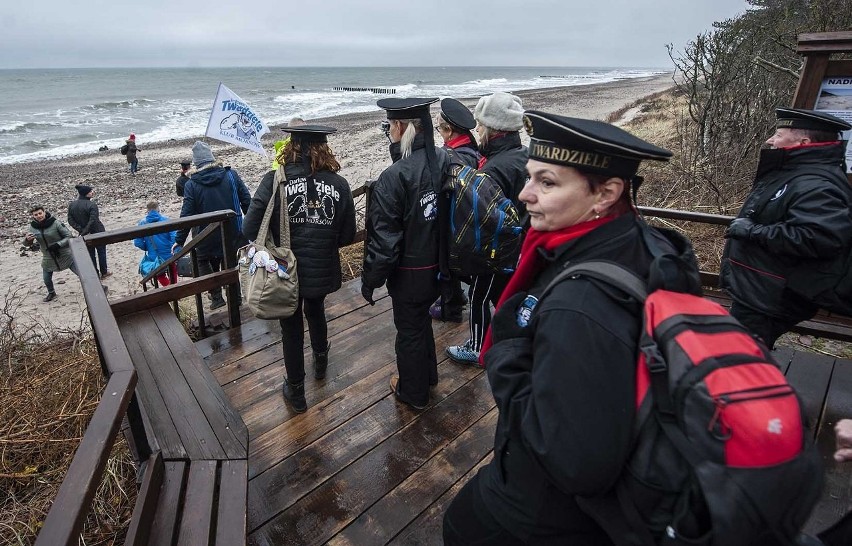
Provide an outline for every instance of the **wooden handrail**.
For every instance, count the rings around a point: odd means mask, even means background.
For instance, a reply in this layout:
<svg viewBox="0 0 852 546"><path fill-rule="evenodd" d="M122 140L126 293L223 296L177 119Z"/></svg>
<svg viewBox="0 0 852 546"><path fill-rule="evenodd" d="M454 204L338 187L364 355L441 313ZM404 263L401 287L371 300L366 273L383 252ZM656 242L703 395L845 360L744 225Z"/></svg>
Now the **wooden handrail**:
<svg viewBox="0 0 852 546"><path fill-rule="evenodd" d="M220 210L181 218L103 232L84 236L83 238L87 246L102 246L130 240L137 238L175 230L188 229L202 225L225 221L236 216L235 212L231 210Z"/></svg>
<svg viewBox="0 0 852 546"><path fill-rule="evenodd" d="M118 317L141 310L149 309L168 302L177 300L207 291L217 287L239 282L238 272L234 269L227 269L161 288L157 290L129 296L111 302L111 314Z"/></svg>
<svg viewBox="0 0 852 546"><path fill-rule="evenodd" d="M73 239L69 242L73 259L78 271L88 312L100 351L102 366L106 375L121 371L130 371L134 370L131 358L128 352L115 319L110 309L110 305L93 264L83 241L79 237Z"/></svg>
<svg viewBox="0 0 852 546"><path fill-rule="evenodd" d="M67 472L36 541L36 546L77 546L79 535L100 481L136 384L136 372L131 370L113 373L110 378Z"/></svg>
<svg viewBox="0 0 852 546"><path fill-rule="evenodd" d="M193 236L191 240L182 247L180 251L174 254L167 260L143 278L140 282L141 286L145 284L150 280L158 275L172 264L182 257L186 255L206 238L219 229L219 224L210 224L196 236Z"/></svg>

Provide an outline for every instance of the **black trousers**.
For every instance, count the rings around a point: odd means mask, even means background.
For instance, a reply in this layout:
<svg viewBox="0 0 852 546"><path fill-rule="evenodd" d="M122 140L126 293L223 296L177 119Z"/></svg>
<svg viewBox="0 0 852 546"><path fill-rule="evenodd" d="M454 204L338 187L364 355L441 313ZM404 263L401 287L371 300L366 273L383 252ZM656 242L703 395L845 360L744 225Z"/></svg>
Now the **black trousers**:
<svg viewBox="0 0 852 546"><path fill-rule="evenodd" d="M198 261L198 272L200 277L215 272L221 271L223 263L223 257L207 256L203 257L199 256ZM212 302L224 301L222 287L217 287L208 292Z"/></svg>
<svg viewBox="0 0 852 546"><path fill-rule="evenodd" d="M429 400L429 386L438 384L437 362L432 323L429 308L438 296L439 289L436 274L431 270L415 271L397 270L388 281L388 290L392 300L394 325L397 331L395 343L396 362L399 374L399 396L402 400L415 405L426 405Z"/></svg>
<svg viewBox="0 0 852 546"><path fill-rule="evenodd" d="M282 342L286 375L289 382L298 384L304 381L305 374L304 351L304 319L307 320L312 351L316 353L323 352L328 349L327 333L327 325L324 307L325 296L317 298L300 298L296 311L291 317L279 320L282 332Z"/></svg>
<svg viewBox="0 0 852 546"><path fill-rule="evenodd" d="M461 319L464 307L467 301L461 286L461 281L458 277L452 276L448 282L442 284L441 289L441 301L443 313L443 317L448 320L453 319Z"/></svg>
<svg viewBox="0 0 852 546"><path fill-rule="evenodd" d="M443 521L443 534L444 546L516 546L525 545L548 546L566 545L577 546L615 546L603 530L587 515L577 507L573 510L566 510L564 523L567 531L558 533L536 533L524 539L517 537L503 526L509 522L501 522L492 515L483 499L479 482L482 468L459 492L447 508Z"/></svg>
<svg viewBox="0 0 852 546"><path fill-rule="evenodd" d="M483 342L485 333L490 325L492 316L491 307L496 305L511 276L499 273L492 275L481 275L472 277L469 289L470 308L469 321L470 337L474 350L479 351Z"/></svg>
<svg viewBox="0 0 852 546"><path fill-rule="evenodd" d="M769 349L773 349L776 341L783 334L787 332L799 322L812 318L815 314L816 310L812 313L805 315L792 315L783 319L772 317L753 309L733 300L730 310L731 315L739 321L753 333L762 339Z"/></svg>
<svg viewBox="0 0 852 546"><path fill-rule="evenodd" d="M92 262L100 276L108 273L106 254L106 246L100 246L96 247L88 247L88 251ZM97 255L97 261L96 258L96 253Z"/></svg>

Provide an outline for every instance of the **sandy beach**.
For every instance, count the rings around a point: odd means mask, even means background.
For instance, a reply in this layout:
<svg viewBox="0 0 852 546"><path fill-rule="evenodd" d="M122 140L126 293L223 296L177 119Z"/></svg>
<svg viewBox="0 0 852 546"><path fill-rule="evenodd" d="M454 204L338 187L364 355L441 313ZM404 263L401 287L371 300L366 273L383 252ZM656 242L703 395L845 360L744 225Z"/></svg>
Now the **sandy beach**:
<svg viewBox="0 0 852 546"><path fill-rule="evenodd" d="M78 196L74 184L86 184L94 189L102 220L107 230L133 226L145 215L145 204L152 199L159 199L161 213L173 218L179 217L181 198L175 194L174 184L179 172L179 161L192 158L190 150L195 138L149 144L139 140L139 171L136 176L129 175L124 157L115 149L62 159L0 165L0 180L6 192L0 206L0 293L4 308L10 298L18 324L41 324L59 329L88 327L85 304L78 279L68 270L54 275L58 298L48 303L41 302L46 292L41 280L40 253L27 252L21 256L21 244L29 222L28 207L35 203L42 204L50 213L66 223L68 203ZM645 96L673 86L670 74L601 84L543 89L517 92L527 109L537 109L571 116L599 119ZM328 139L342 167L341 173L354 188L375 177L390 164L386 138L378 131L383 111L309 120L336 127L339 131ZM142 252L127 242L108 246L107 257L112 277L105 280L110 300L141 291L137 270ZM244 149L208 139L217 159L237 170L253 193L272 161ZM271 151L273 142L285 137L278 127L263 137L265 148ZM473 109L476 99L462 100Z"/></svg>

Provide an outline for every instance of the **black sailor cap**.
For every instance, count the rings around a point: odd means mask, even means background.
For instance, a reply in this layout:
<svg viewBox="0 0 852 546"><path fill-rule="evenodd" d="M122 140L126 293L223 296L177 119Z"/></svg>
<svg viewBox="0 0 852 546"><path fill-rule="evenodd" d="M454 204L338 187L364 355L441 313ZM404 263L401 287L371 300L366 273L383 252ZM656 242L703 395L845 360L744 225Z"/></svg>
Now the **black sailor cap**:
<svg viewBox="0 0 852 546"><path fill-rule="evenodd" d="M852 125L845 121L832 115L825 113L811 110L781 107L776 109L777 128L782 128L814 130L838 133L852 129Z"/></svg>
<svg viewBox="0 0 852 546"><path fill-rule="evenodd" d="M292 139L297 141L310 142L327 142L327 135L336 132L336 128L320 125L309 125L290 126L285 126L281 128L282 131L290 133Z"/></svg>
<svg viewBox="0 0 852 546"><path fill-rule="evenodd" d="M387 119L418 119L423 117L424 115L429 116L429 108L431 104L438 101L438 98L385 98L377 101L377 106L387 111Z"/></svg>
<svg viewBox="0 0 852 546"><path fill-rule="evenodd" d="M441 116L447 123L467 131L474 129L476 125L474 117L470 110L459 101L452 98L445 98L440 102L441 112Z"/></svg>
<svg viewBox="0 0 852 546"><path fill-rule="evenodd" d="M613 125L599 121L567 117L538 111L526 111L523 120L525 129L531 138L529 149L529 159L573 167L581 171L626 178L630 178L635 175L642 160L651 160L666 161L672 156L671 152L647 142Z"/></svg>

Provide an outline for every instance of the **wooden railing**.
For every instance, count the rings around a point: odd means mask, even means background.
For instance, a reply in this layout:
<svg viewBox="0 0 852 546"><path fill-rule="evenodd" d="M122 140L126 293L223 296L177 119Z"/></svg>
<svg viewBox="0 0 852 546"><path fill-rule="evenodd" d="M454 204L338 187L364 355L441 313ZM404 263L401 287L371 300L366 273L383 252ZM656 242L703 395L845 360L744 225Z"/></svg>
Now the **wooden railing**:
<svg viewBox="0 0 852 546"><path fill-rule="evenodd" d="M218 211L205 214L106 232L72 239L69 245L77 268L103 372L108 379L100 401L87 428L36 541L37 545L52 546L61 545L76 546L85 519L90 509L96 490L102 479L108 458L125 415L129 425L129 443L137 461L146 461L151 454L135 388L138 377L116 321L116 316L202 293L215 287L227 286L231 325L240 325L239 307L230 303L236 301L239 291L232 234L236 216L233 211ZM183 254L193 252L203 233L206 237L217 229L223 231L224 271L124 298L109 303L87 248L107 245L178 229L189 229L206 224L210 226L185 246Z"/></svg>

